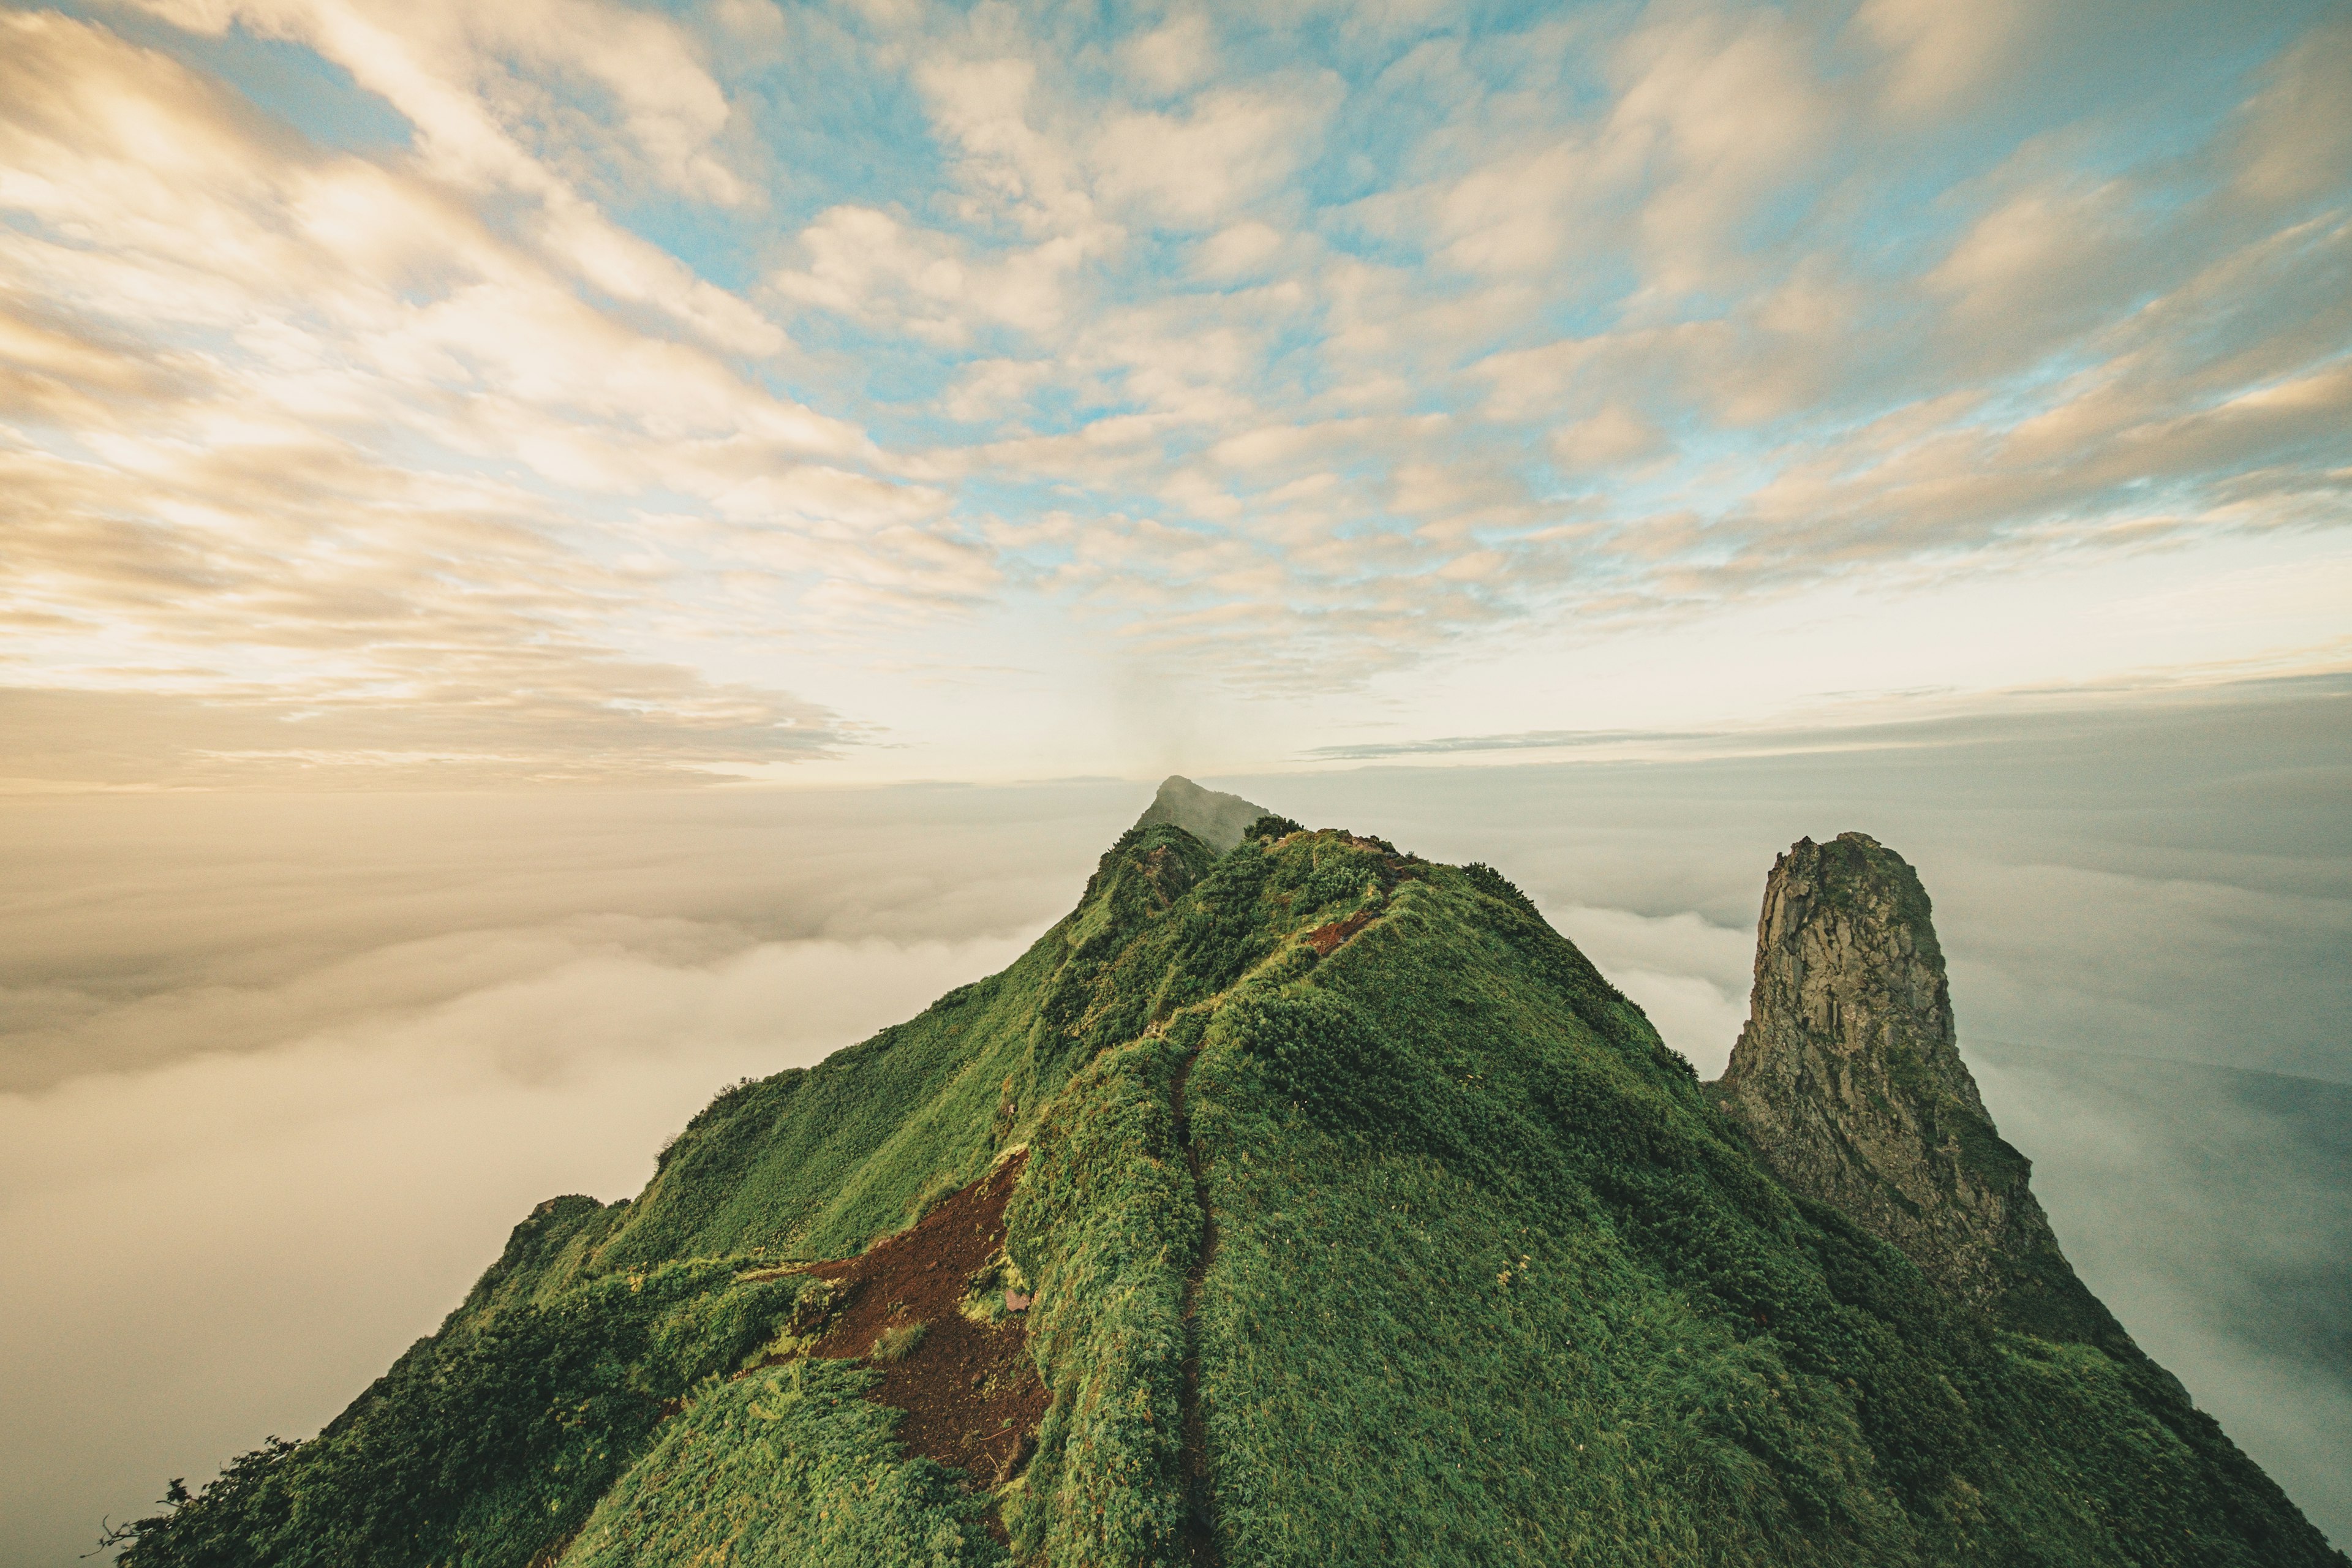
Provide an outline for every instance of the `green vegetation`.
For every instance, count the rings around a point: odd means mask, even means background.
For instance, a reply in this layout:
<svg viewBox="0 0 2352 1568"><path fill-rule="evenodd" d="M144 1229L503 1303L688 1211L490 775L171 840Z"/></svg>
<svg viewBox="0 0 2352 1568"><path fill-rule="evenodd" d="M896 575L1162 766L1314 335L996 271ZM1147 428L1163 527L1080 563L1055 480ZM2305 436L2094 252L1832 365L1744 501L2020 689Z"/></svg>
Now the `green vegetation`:
<svg viewBox="0 0 2352 1568"><path fill-rule="evenodd" d="M1297 984L1226 1001L1189 1083L1222 1238L1203 1303L1207 1410L1228 1563L1931 1563L1950 1562L2207 1563L2333 1561L2269 1484L2146 1361L2009 1335L1951 1304L1899 1256L1828 1210L1791 1200L1759 1173L1647 1026L1497 879L1441 869L1400 888L1385 916Z"/></svg>
<svg viewBox="0 0 2352 1568"><path fill-rule="evenodd" d="M1105 855L1079 906L1012 967L815 1068L735 1087L693 1120L633 1204L559 1199L532 1215L452 1318L315 1440L257 1449L192 1500L131 1529L131 1568L204 1564L985 1563L1005 1556L982 1528L992 1500L1018 1561L1107 1568L1186 1561L1194 1530L1181 1482L1187 1413L1205 1417L1216 1542L1225 1563L1930 1564L2342 1564L2280 1493L2127 1340L2058 1343L1972 1314L1836 1212L1790 1195L1721 1123L1687 1066L1499 872L1428 865L1375 841L1263 817L1221 858L1176 826L1140 826ZM1020 1143L1032 1152L1007 1215L1006 1254L965 1281L967 1312L999 1317L1006 1287L1030 1291L1029 1349L1053 1396L1025 1475L994 1489L900 1455L866 1367L802 1360L732 1376L768 1347L792 1348L804 1279L769 1277L777 1259L855 1254Z"/></svg>
<svg viewBox="0 0 2352 1568"><path fill-rule="evenodd" d="M867 1359L881 1364L895 1364L904 1360L920 1345L927 1331L927 1325L919 1321L891 1324L877 1336Z"/></svg>
<svg viewBox="0 0 2352 1568"><path fill-rule="evenodd" d="M925 1458L900 1460L891 1436L893 1413L861 1397L876 1375L843 1363L803 1360L705 1389L601 1504L562 1560L570 1568L687 1568L722 1562L748 1568L863 1568L887 1563L920 1564L924 1568L983 1568L1006 1557L980 1521L986 1500L965 1493L948 1472Z"/></svg>
<svg viewBox="0 0 2352 1568"><path fill-rule="evenodd" d="M1008 1216L1008 1247L1022 1272L1039 1282L1029 1326L1033 1352L1055 1398L1044 1423L1021 1510L1009 1520L1018 1554L1059 1563L1157 1563L1181 1555L1178 1448L1181 1439L1181 1300L1184 1267L1201 1245L1201 1219L1174 1139L1168 1089L1181 1049L1166 1039L1148 1037L1105 1054L1075 1081L1043 1130Z"/></svg>
<svg viewBox="0 0 2352 1568"><path fill-rule="evenodd" d="M436 1337L419 1342L317 1438L297 1446L274 1442L242 1458L219 1479L167 1515L132 1525L128 1563L339 1568L362 1563L449 1563L522 1568L578 1525L643 1448L658 1422L700 1383L735 1368L792 1310L800 1279L738 1284L733 1262L708 1259L607 1274L571 1289L461 1311ZM484 1286L510 1279L563 1215L545 1208L524 1224Z"/></svg>

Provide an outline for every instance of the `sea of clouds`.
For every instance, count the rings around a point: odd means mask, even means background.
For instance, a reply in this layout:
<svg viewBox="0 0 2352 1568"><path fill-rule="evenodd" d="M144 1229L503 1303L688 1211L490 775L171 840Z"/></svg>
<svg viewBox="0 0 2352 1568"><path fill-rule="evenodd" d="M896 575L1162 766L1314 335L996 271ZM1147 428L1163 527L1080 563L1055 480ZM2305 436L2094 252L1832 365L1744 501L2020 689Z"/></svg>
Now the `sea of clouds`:
<svg viewBox="0 0 2352 1568"><path fill-rule="evenodd" d="M266 1436L310 1434L452 1306L532 1203L562 1191L617 1199L640 1187L663 1141L724 1083L818 1058L1005 963L1074 901L1096 858L1150 797L1148 783L1093 782L982 788L444 795L131 795L8 798L0 907L0 1562L62 1564L182 1474L194 1480ZM2352 826L2340 807L2352 770L2342 699L2321 689L2087 718L1892 727L1837 750L1661 763L1381 769L1212 781L1305 820L1378 833L1436 859L1486 858L1514 877L1706 1076L1719 1071L1744 1015L1755 906L1773 855L1801 835L1868 830L1914 860L1936 900L1967 1052L2004 1131L2037 1162L2037 1185L2071 1257L2131 1330L2339 1541L2352 1536L2352 1049L2340 1023L2352 1014Z"/></svg>

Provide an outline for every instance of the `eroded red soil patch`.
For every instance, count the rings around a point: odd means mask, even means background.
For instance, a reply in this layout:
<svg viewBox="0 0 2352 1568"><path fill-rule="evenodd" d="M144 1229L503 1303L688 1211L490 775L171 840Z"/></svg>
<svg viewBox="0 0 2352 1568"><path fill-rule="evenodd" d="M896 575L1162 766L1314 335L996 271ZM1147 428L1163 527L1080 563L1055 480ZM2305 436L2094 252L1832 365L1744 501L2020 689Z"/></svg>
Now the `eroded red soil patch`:
<svg viewBox="0 0 2352 1568"><path fill-rule="evenodd" d="M1339 921L1323 925L1307 933L1305 940L1321 956L1326 956L1373 921L1381 911L1377 910L1365 910Z"/></svg>
<svg viewBox="0 0 2352 1568"><path fill-rule="evenodd" d="M925 1328L919 1345L897 1363L871 1363L884 1375L867 1397L907 1413L897 1435L908 1451L968 1472L983 1486L1008 1479L1024 1464L1049 1397L1026 1352L1024 1319L1011 1314L993 1326L975 1321L959 1310L971 1277L994 1258L1004 1244L1003 1213L1026 1155L1016 1154L986 1176L943 1201L913 1227L877 1243L859 1257L821 1263L798 1270L835 1283L838 1305L810 1353L835 1359L867 1358L883 1332L918 1321Z"/></svg>

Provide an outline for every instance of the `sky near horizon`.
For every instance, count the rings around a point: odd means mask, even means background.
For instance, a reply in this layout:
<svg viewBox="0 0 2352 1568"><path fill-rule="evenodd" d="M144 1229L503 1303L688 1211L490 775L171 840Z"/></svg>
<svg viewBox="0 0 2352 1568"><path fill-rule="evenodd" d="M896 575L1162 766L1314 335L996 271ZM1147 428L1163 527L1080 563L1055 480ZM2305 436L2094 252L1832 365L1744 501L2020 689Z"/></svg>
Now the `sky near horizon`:
<svg viewBox="0 0 2352 1568"><path fill-rule="evenodd" d="M596 0L123 0L0 13L0 692L6 789L998 778L1278 769L1381 755L1474 761L1613 737L1951 712L2352 666L2352 19L2339 4L2025 4L1101 6L715 4L638 8Z"/></svg>

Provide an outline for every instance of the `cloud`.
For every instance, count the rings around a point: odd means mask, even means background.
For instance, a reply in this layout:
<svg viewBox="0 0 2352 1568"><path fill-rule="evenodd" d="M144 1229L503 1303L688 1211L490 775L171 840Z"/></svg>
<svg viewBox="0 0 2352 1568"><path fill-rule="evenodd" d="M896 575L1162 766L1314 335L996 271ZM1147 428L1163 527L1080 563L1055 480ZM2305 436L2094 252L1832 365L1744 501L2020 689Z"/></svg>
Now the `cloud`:
<svg viewBox="0 0 2352 1568"><path fill-rule="evenodd" d="M861 468L874 450L855 427L766 390L696 337L765 353L782 341L748 306L694 283L673 258L616 230L552 176L535 184L539 213L502 229L433 174L308 146L179 63L84 23L33 13L8 17L5 203L25 219L0 239L1 406L18 426L0 453L15 500L6 574L19 685L131 691L152 678L107 670L167 668L186 701L149 702L157 755L173 755L208 724L211 758L312 771L350 761L382 780L676 769L697 764L823 755L855 732L789 693L748 689L633 647L619 607L682 589L706 624L765 637L778 607L801 601L818 623L968 598L994 576L984 549L943 520L938 497ZM724 531L694 535L727 559L694 558L642 503L655 494L761 522L764 551L727 552ZM635 26L598 11L576 46L609 74ZM85 703L100 750L140 703ZM686 336L650 331L611 300L667 309ZM329 15L287 10L254 26L325 27ZM859 584L860 600L810 593L824 574ZM297 741L271 714L308 725Z"/></svg>
<svg viewBox="0 0 2352 1568"><path fill-rule="evenodd" d="M1665 1043L1689 1059L1704 1079L1720 1078L1746 1017L1755 939L1751 928L1720 928L1689 910L1660 919L1622 910L1570 905L1547 908L1547 918L1643 1010Z"/></svg>
<svg viewBox="0 0 2352 1568"><path fill-rule="evenodd" d="M174 693L231 707L293 674L295 701L463 704L604 685L615 767L636 778L651 727L712 742L711 766L753 765L707 716L730 703L842 715L807 756L846 754L931 712L874 673L918 637L925 665L1053 667L1066 697L1099 682L1034 654L1050 644L1166 659L1240 702L1307 693L1368 703L1381 680L1537 637L1601 635L1766 605L1831 584L1877 595L2087 561L2126 577L2151 549L2342 525L2343 236L2351 198L2335 22L2293 30L2191 8L2227 68L2165 75L2156 29L2104 53L2088 22L1876 0L1845 18L1700 4L1473 25L1405 6L1258 31L1181 8L1140 25L1011 8L651 15L593 0L539 0L499 12L360 0L158 4L116 29L43 13L11 17L13 89L0 115L0 463L25 502L5 588L19 686L131 690L166 669ZM406 120L413 136L350 152L252 62L260 47Z"/></svg>
<svg viewBox="0 0 2352 1568"><path fill-rule="evenodd" d="M865 737L829 711L755 689L712 688L677 667L613 668L550 648L534 669L496 654L471 668L443 648L425 668L411 669L406 700L387 701L316 682L200 697L147 691L0 687L0 711L7 714L12 738L0 791L249 787L298 782L310 788L446 788L714 783L761 766L831 757Z"/></svg>
<svg viewBox="0 0 2352 1568"><path fill-rule="evenodd" d="M1366 761L1384 758L1444 755L1469 752L1569 749L1714 741L1727 738L1716 732L1681 732L1649 731L1546 731L1476 736L1456 736L1398 742L1366 742L1316 748L1311 754L1319 761Z"/></svg>
<svg viewBox="0 0 2352 1568"><path fill-rule="evenodd" d="M184 1056L133 1076L90 1075L37 1095L0 1094L0 1140L6 1147L0 1233L14 1265L0 1297L13 1328L0 1381L20 1418L6 1439L13 1547L66 1555L89 1550L102 1514L133 1518L171 1474L198 1476L269 1432L310 1433L447 1310L530 1206L559 1191L629 1197L650 1173L654 1152L715 1090L738 1078L808 1063L1010 960L1019 939L907 946L826 942L756 944L701 962L638 949L625 932L551 931L509 935L542 948L526 973L486 976L499 953L386 953L387 981L437 963L475 972L448 999L407 1012L381 1008L362 991L313 1000L317 1026L257 1054ZM351 977L324 974L301 984L335 989Z"/></svg>
<svg viewBox="0 0 2352 1568"><path fill-rule="evenodd" d="M2008 1047L1981 1048L1976 1065L1987 1102L2008 1138L2034 1152L2034 1185L2059 1221L2061 1241L2075 1268L2119 1313L2142 1348L2187 1379L2200 1407L2217 1417L2324 1530L2341 1541L2352 1518L2352 1491L2333 1459L2334 1435L2352 1415L2352 1386L2340 1360L2342 1285L2352 1260L2342 1195L2352 1164L2342 1130L2352 1114L2352 1089L2306 1079L2178 1065L2140 1057Z"/></svg>
<svg viewBox="0 0 2352 1568"><path fill-rule="evenodd" d="M1853 16L1852 26L1885 52L1884 98L1886 107L1897 117L1913 118L1948 109L2012 60L2020 48L2032 41L2037 19L2034 7L2004 0L1962 8L1936 5L1930 0L1866 0Z"/></svg>
<svg viewBox="0 0 2352 1568"><path fill-rule="evenodd" d="M1033 248L1001 257L983 256L950 235L915 228L879 210L844 207L824 213L798 237L806 265L773 274L771 286L793 301L852 315L941 347L966 347L988 328L1006 328L1032 336L1051 332L1065 319L1075 270L1088 259L1094 247L1108 243L1108 230L1086 237L1051 237Z"/></svg>
<svg viewBox="0 0 2352 1568"><path fill-rule="evenodd" d="M1199 12L1187 12L1171 16L1151 31L1124 39L1115 51L1123 73L1149 95L1165 99L1199 83L1215 68L1218 53L1215 37L1206 16Z"/></svg>
<svg viewBox="0 0 2352 1568"><path fill-rule="evenodd" d="M1032 240L1061 236L1107 245L1117 238L1117 228L1099 216L1087 184L1079 152L1051 129L1031 123L1038 69L1029 58L985 57L934 58L918 68L914 78L925 99L935 132L958 152L953 172L973 205L971 211L1006 219Z"/></svg>
<svg viewBox="0 0 2352 1568"><path fill-rule="evenodd" d="M1279 253L1286 242L1284 235L1271 226L1257 220L1244 220L1217 231L1200 245L1197 266L1202 276L1219 279L1237 279L1253 275Z"/></svg>
<svg viewBox="0 0 2352 1568"><path fill-rule="evenodd" d="M2236 163L2230 195L2257 210L2290 210L2305 202L2339 194L2352 173L2352 23L2339 18L2315 26L2265 69L2263 87L2242 105L2230 150Z"/></svg>
<svg viewBox="0 0 2352 1568"><path fill-rule="evenodd" d="M2317 275L2340 264L2347 229L2293 231L2230 257L2147 306L2106 343L2111 358L2055 385L2030 415L1994 421L1982 407L1952 406L1950 418L1930 433L1895 424L1797 462L1750 498L1755 517L1775 533L1769 549L1820 565L1839 551L1904 552L1928 542L1964 546L1997 540L2009 527L2040 529L2045 538L2074 538L2137 514L2179 528L2244 493L2222 479L2245 473L2264 489L2288 490L2314 482L2332 460L2327 425L2339 416L2347 389L2341 356L2352 343L2344 310L2317 293ZM2264 275L2282 294L2313 302L2309 315L2272 311L2268 296L2240 289L2249 272Z"/></svg>
<svg viewBox="0 0 2352 1568"><path fill-rule="evenodd" d="M2066 183L2025 191L1982 216L1921 282L1927 290L1951 298L1956 327L1962 331L2014 332L2044 342L2132 289L2114 275L2130 263L2145 237L2134 232L2127 213L2129 193L2112 184L2085 188Z"/></svg>
<svg viewBox="0 0 2352 1568"><path fill-rule="evenodd" d="M1281 185L1317 153L1322 124L1337 108L1344 90L1335 76L1320 75L1199 93L1181 115L1153 111L1112 113L1090 141L1098 189L1113 204L1133 204L1163 225L1202 229L1234 222L1251 203Z"/></svg>
<svg viewBox="0 0 2352 1568"><path fill-rule="evenodd" d="M566 953L633 953L671 968L715 964L762 942L933 943L1007 938L1042 926L1067 908L1067 886L1130 817L1128 786L1094 783L1013 792L915 787L803 795L755 790L677 795L615 790L522 794L152 792L0 797L19 855L0 912L12 936L0 980L16 997L2 1089L42 1088L79 1072L132 1070L187 1054L270 1047L323 1028L339 1011L406 1014L484 986L543 974ZM155 999L205 1015L184 1028L161 1019Z"/></svg>
<svg viewBox="0 0 2352 1568"><path fill-rule="evenodd" d="M427 150L458 172L545 188L556 180L541 158L555 165L624 153L662 183L702 199L735 204L749 195L743 182L713 153L730 109L690 36L670 20L600 0L529 0L491 9L447 4L373 4L359 0L147 0L142 8L186 30L218 35L233 26L314 46L393 102L425 133ZM573 83L589 87L601 103L558 96Z"/></svg>
<svg viewBox="0 0 2352 1568"><path fill-rule="evenodd" d="M1636 228L1647 258L1649 289L1674 294L1716 280L1722 242L1761 202L1802 175L1836 123L1827 91L1807 57L1806 42L1774 12L1762 10L1735 20L1729 14L1702 12L1645 26L1626 41L1618 68L1622 89L1612 113L1602 156L1611 163L1638 161L1650 166L1656 183L1643 202Z"/></svg>
<svg viewBox="0 0 2352 1568"><path fill-rule="evenodd" d="M1621 404L1604 405L1598 412L1554 433L1550 439L1551 449L1564 465L1578 471L1603 468L1657 452L1664 445L1663 433Z"/></svg>

